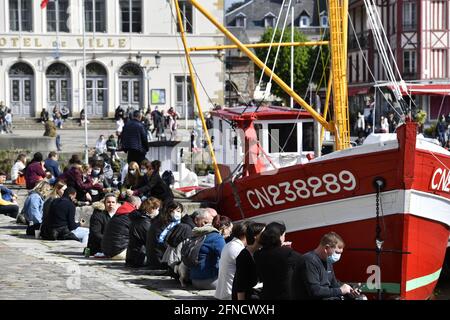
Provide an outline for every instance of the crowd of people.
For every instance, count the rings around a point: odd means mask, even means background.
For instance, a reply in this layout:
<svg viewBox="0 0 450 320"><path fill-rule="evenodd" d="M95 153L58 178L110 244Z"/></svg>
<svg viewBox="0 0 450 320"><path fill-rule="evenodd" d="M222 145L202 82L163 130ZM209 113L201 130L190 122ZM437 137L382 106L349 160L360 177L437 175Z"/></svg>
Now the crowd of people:
<svg viewBox="0 0 450 320"><path fill-rule="evenodd" d="M3 101L1 101L0 104L0 134L11 133L13 133L12 129L13 127L13 121L12 110L5 105Z"/></svg>

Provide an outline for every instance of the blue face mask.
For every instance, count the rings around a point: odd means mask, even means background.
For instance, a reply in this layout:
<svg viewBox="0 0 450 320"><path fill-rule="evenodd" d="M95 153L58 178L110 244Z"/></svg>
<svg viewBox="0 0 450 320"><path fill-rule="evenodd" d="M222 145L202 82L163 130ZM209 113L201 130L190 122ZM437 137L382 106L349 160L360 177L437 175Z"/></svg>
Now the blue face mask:
<svg viewBox="0 0 450 320"><path fill-rule="evenodd" d="M327 257L327 260L332 264L333 264L339 261L341 257L341 254L339 254L335 252L333 252L333 254Z"/></svg>

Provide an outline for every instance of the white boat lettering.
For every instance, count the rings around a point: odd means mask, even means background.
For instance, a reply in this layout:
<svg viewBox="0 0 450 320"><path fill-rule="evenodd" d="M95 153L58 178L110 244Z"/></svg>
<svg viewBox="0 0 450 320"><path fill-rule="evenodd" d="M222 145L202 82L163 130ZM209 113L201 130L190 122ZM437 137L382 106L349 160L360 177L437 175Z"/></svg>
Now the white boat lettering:
<svg viewBox="0 0 450 320"><path fill-rule="evenodd" d="M312 197L321 197L332 194L337 194L342 191L351 191L355 189L357 184L355 177L350 171L344 170L337 175L332 173L325 174L321 177L312 176L306 180L298 179L291 182L282 182L276 185L270 185L263 187L248 190L246 194L249 204L256 210L270 206L281 205L287 202L294 202L300 199L308 199Z"/></svg>
<svg viewBox="0 0 450 320"><path fill-rule="evenodd" d="M434 190L446 192L450 192L450 170L439 168L437 168L434 172L432 176L431 183L431 189Z"/></svg>

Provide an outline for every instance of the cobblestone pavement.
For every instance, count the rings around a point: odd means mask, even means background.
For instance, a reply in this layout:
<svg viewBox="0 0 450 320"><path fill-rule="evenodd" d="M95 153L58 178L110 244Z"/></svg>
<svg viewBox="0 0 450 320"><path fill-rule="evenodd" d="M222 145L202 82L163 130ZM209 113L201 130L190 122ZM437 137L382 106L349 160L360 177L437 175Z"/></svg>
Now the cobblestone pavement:
<svg viewBox="0 0 450 320"><path fill-rule="evenodd" d="M73 241L43 241L25 235L25 226L17 225L12 218L0 215L0 300L21 300L25 299L38 300L112 300L164 300L171 299L196 300L213 299L213 291L198 291L181 288L178 282L162 274L162 271L152 271L144 269L136 269L126 268L123 262L91 258L85 258L82 254L83 244Z"/></svg>

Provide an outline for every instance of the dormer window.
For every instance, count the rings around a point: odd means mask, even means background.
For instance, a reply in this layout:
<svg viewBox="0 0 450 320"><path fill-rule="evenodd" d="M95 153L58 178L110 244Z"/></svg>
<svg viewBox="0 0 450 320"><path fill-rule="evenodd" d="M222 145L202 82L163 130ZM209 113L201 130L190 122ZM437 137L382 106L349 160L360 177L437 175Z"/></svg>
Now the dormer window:
<svg viewBox="0 0 450 320"><path fill-rule="evenodd" d="M324 15L320 17L320 21L321 27L326 28L328 27L328 17L325 15Z"/></svg>
<svg viewBox="0 0 450 320"><path fill-rule="evenodd" d="M275 26L276 20L276 16L274 14L270 12L264 16L264 27L267 28L274 28Z"/></svg>
<svg viewBox="0 0 450 320"><path fill-rule="evenodd" d="M299 27L301 28L305 28L310 26L310 17L305 15L304 15L300 17Z"/></svg>
<svg viewBox="0 0 450 320"><path fill-rule="evenodd" d="M235 26L238 27L246 28L246 18L245 14L241 13L240 13L236 16L235 21Z"/></svg>

